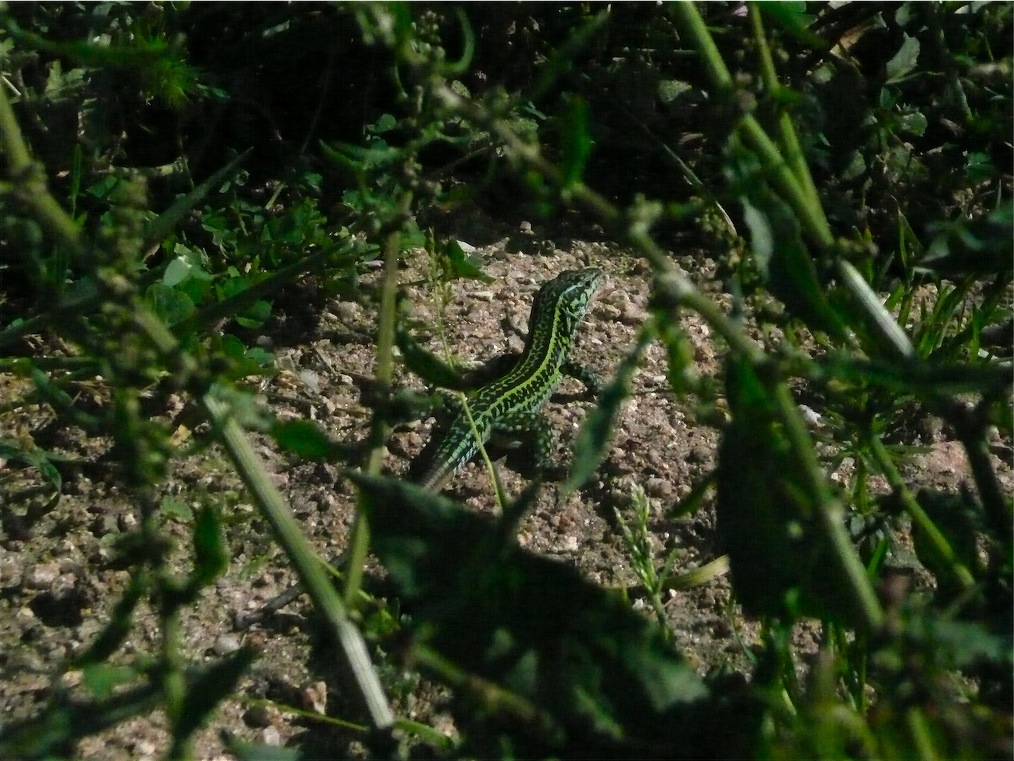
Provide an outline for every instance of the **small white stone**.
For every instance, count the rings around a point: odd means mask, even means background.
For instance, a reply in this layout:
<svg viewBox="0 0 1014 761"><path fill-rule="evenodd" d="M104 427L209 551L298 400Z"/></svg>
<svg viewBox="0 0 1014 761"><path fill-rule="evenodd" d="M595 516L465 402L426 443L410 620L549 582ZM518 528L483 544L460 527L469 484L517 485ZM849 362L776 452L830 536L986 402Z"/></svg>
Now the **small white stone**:
<svg viewBox="0 0 1014 761"><path fill-rule="evenodd" d="M261 734L264 744L276 747L280 747L282 744L282 739L279 730L273 726L269 726L263 730Z"/></svg>
<svg viewBox="0 0 1014 761"><path fill-rule="evenodd" d="M337 318L342 322L348 324L357 322L359 311L358 307L354 302L344 301L338 303L333 310Z"/></svg>
<svg viewBox="0 0 1014 761"><path fill-rule="evenodd" d="M213 649L216 654L223 656L235 652L240 649L241 645L239 638L231 634L225 634L218 638L213 645Z"/></svg>
<svg viewBox="0 0 1014 761"><path fill-rule="evenodd" d="M58 563L52 563L45 563L34 566L29 572L26 579L26 584L29 588L38 589L45 589L53 586L60 574Z"/></svg>
<svg viewBox="0 0 1014 761"><path fill-rule="evenodd" d="M299 372L298 376L303 384L315 394L319 394L320 390L319 379L317 374L311 370L305 369Z"/></svg>
<svg viewBox="0 0 1014 761"><path fill-rule="evenodd" d="M309 708L315 712L322 715L326 713L327 697L327 686L325 682L321 681L317 681L304 688L303 693L303 698Z"/></svg>
<svg viewBox="0 0 1014 761"><path fill-rule="evenodd" d="M559 547L559 551L566 552L577 552L579 545L577 537L573 536L565 536L563 539Z"/></svg>
<svg viewBox="0 0 1014 761"><path fill-rule="evenodd" d="M811 408L804 404L799 404L798 408L805 422L809 425L815 427L823 427L824 423L823 424L822 416Z"/></svg>

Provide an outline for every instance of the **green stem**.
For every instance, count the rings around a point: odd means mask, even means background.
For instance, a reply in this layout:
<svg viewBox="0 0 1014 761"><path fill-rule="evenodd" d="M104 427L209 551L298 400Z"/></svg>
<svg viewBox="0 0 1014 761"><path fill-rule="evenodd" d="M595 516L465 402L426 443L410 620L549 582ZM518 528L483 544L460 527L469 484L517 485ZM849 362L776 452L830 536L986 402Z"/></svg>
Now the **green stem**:
<svg viewBox="0 0 1014 761"><path fill-rule="evenodd" d="M844 509L828 488L804 423L787 386L781 381L773 386L778 416L792 447L801 474L809 492L817 497L818 502L816 511L821 534L833 551L827 562L834 565L846 583L843 593L850 597L854 611L862 620L861 628L871 632L879 630L884 622L885 616L865 569L850 540L843 519Z"/></svg>
<svg viewBox="0 0 1014 761"><path fill-rule="evenodd" d="M957 438L965 449L972 475L990 528L1003 543L1003 552L1008 555L1014 546L1014 507L1009 497L1009 492L1002 487L990 459L991 455L984 436L988 418L988 407L999 399L1010 398L1009 385L985 394L977 406L971 409L958 399L939 398L937 405L943 418L954 427ZM1008 385L1010 377L1010 365L1005 368Z"/></svg>
<svg viewBox="0 0 1014 761"><path fill-rule="evenodd" d="M975 580L971 572L959 559L947 539L921 507L895 466L887 450L879 436L873 435L870 439L871 449L883 474L898 497L905 511L924 534L939 555L949 564L963 591L967 591L975 587Z"/></svg>
<svg viewBox="0 0 1014 761"><path fill-rule="evenodd" d="M161 683L164 700L164 709L170 724L172 737L171 747L166 757L175 761L190 757L189 749L190 745L189 737L181 735L180 728L187 709L186 702L187 685L184 670L184 664L179 645L182 640L182 634L178 610L162 610L161 621L162 633L161 666ZM166 574L161 583L164 589L172 591L172 581Z"/></svg>
<svg viewBox="0 0 1014 761"><path fill-rule="evenodd" d="M803 157L797 134L788 111L782 107L779 118L779 129L787 163L797 179L803 185L803 190L813 204L819 208L819 198L808 167ZM770 49L764 31L760 6L755 3L750 5L750 15L753 23L754 35L760 54L763 81L770 98L777 103L782 87L778 79Z"/></svg>
<svg viewBox="0 0 1014 761"><path fill-rule="evenodd" d="M733 79L701 16L693 3L679 3L673 5L672 10L674 14L681 23L682 31L692 42L705 67L708 77L720 91L732 91L734 83Z"/></svg>
<svg viewBox="0 0 1014 761"><path fill-rule="evenodd" d="M744 114L738 127L749 145L757 152L768 175L783 198L794 210L803 230L814 243L821 247L829 247L835 242L829 226L815 193L810 197L806 191L805 184L796 174L777 146L751 114ZM720 94L732 95L734 84L733 79L695 5L689 2L674 4L673 10L676 17L681 23L681 28L697 50L712 82Z"/></svg>
<svg viewBox="0 0 1014 761"><path fill-rule="evenodd" d="M266 474L243 430L234 418L228 405L210 392L204 398L204 404L211 419L216 423L219 437L238 472L273 530L276 538L291 561L304 588L337 634L341 652L350 668L370 715L372 726L382 730L390 729L394 722L394 717L373 667L362 635L349 618L346 608L330 581L328 574L309 545L281 495Z"/></svg>
<svg viewBox="0 0 1014 761"><path fill-rule="evenodd" d="M399 202L399 209L391 222L393 226L385 240L384 282L382 288L378 331L376 379L381 388L389 390L393 376L393 349L395 342L395 326L398 277L398 262L400 247L400 222L408 215L412 197L411 193L404 193ZM370 541L368 523L363 510L358 509L350 540L344 597L345 605L353 606L360 592ZM371 436L373 444L366 471L374 476L379 474L385 451L384 444L387 434L387 426L384 415L374 414Z"/></svg>
<svg viewBox="0 0 1014 761"><path fill-rule="evenodd" d="M8 176L12 193L21 203L32 209L43 228L48 229L58 241L75 255L82 255L84 251L80 229L48 191L43 171L31 158L4 88L0 86L0 149L8 157Z"/></svg>
<svg viewBox="0 0 1014 761"><path fill-rule="evenodd" d="M504 514L504 507L507 502L502 483L480 437L465 394L458 391L459 400L462 406L462 410L468 421L472 435L477 443L480 454L494 486L494 490L498 508L500 513Z"/></svg>

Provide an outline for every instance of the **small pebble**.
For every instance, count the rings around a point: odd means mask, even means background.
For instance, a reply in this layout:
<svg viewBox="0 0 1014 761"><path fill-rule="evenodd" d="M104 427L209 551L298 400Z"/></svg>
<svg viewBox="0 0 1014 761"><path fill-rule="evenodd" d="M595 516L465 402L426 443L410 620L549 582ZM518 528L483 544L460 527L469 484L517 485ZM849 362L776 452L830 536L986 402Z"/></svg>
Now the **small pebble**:
<svg viewBox="0 0 1014 761"><path fill-rule="evenodd" d="M218 638L213 645L213 649L216 654L223 656L235 652L240 649L241 645L239 638L231 634L225 634Z"/></svg>
<svg viewBox="0 0 1014 761"><path fill-rule="evenodd" d="M359 310L356 304L352 302L345 301L336 304L333 311L337 318L344 324L355 324L358 320Z"/></svg>
<svg viewBox="0 0 1014 761"><path fill-rule="evenodd" d="M663 479L656 477L650 477L645 483L645 494L650 497L657 498L667 497L671 491L668 487L668 482Z"/></svg>
<svg viewBox="0 0 1014 761"><path fill-rule="evenodd" d="M318 375L311 370L305 369L299 372L298 376L303 384L311 391L316 394L320 393L320 384Z"/></svg>
<svg viewBox="0 0 1014 761"><path fill-rule="evenodd" d="M576 552L579 547L578 539L574 536L565 536L559 546L558 550L562 552Z"/></svg>
<svg viewBox="0 0 1014 761"><path fill-rule="evenodd" d="M322 715L326 713L327 695L327 687L325 682L321 681L317 681L305 687L301 692L301 699L305 708Z"/></svg>
<svg viewBox="0 0 1014 761"><path fill-rule="evenodd" d="M823 423L822 416L811 408L804 404L799 404L798 408L804 420L809 426L816 427L823 427Z"/></svg>
<svg viewBox="0 0 1014 761"><path fill-rule="evenodd" d="M629 301L624 307L619 317L621 323L633 326L638 326L644 322L647 317L647 311L640 305Z"/></svg>
<svg viewBox="0 0 1014 761"><path fill-rule="evenodd" d="M26 578L26 586L33 589L43 589L50 588L55 582L60 574L58 563L52 563L45 563L34 566L29 572Z"/></svg>

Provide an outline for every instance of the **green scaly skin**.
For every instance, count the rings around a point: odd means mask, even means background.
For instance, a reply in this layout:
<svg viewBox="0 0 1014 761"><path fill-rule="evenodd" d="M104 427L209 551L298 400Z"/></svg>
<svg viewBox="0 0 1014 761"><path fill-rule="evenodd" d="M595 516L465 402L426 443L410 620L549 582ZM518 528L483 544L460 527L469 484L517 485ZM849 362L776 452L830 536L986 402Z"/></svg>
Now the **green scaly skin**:
<svg viewBox="0 0 1014 761"><path fill-rule="evenodd" d="M564 374L574 375L588 383L588 374L570 362L568 356L578 329L591 301L603 278L603 273L597 267L565 272L543 285L535 298L529 320L528 333L523 354L511 370L467 397L472 424L464 410L454 419L429 468L419 482L422 487L436 492L471 459L493 436L527 433L535 433L539 465L545 464L549 442L549 430L538 412L555 390ZM478 435L473 435L472 422Z"/></svg>

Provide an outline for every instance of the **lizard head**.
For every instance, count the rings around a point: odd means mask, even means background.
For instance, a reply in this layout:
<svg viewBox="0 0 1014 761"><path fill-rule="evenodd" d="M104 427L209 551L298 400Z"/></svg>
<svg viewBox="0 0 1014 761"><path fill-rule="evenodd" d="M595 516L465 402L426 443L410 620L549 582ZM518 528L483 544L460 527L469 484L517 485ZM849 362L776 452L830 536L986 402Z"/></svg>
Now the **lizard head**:
<svg viewBox="0 0 1014 761"><path fill-rule="evenodd" d="M584 316L591 300L603 279L603 272L597 268L566 271L542 286L537 295L533 307L533 314L542 319L552 320L558 333L570 336L574 332Z"/></svg>

